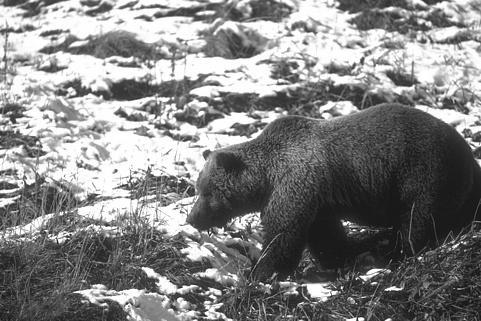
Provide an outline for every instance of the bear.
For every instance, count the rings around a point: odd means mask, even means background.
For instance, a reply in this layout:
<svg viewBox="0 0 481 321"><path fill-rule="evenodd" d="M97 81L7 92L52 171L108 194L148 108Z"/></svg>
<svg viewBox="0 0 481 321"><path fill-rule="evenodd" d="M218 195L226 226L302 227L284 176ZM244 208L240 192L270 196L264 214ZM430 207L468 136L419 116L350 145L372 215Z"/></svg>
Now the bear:
<svg viewBox="0 0 481 321"><path fill-rule="evenodd" d="M424 248L439 245L451 233L459 233L475 220L481 195L481 170L467 142L453 127L423 111L403 105L386 103L368 108L357 113L328 120L321 120L299 116L284 116L273 121L253 140L212 151L204 151L205 164L196 181L198 197L186 219L187 223L200 230L224 226L233 218L259 210L264 234L263 253L251 272L252 279L267 280L274 275L285 279L298 265L305 247L320 264L324 261L339 262L347 252L346 235L341 219L366 225L392 228L400 238L400 251L403 256L416 254Z"/></svg>

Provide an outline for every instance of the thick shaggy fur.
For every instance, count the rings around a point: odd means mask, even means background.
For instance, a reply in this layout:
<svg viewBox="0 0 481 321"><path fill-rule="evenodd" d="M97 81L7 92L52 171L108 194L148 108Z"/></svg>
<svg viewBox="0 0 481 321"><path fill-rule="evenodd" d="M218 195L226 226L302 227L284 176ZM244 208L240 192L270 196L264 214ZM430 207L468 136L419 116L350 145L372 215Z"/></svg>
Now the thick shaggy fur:
<svg viewBox="0 0 481 321"><path fill-rule="evenodd" d="M284 117L273 121L256 139L204 154L207 160L197 182L199 197L187 219L190 224L200 229L224 225L233 217L260 210L265 233L264 256L253 273L256 278L265 279L277 272L284 276L292 272L299 262L303 249L307 246L313 255L321 261L341 257L345 249L345 235L340 220L345 219L376 226L392 226L401 236L402 251L406 254L416 253L424 247L442 242L449 232L458 233L474 219L481 194L481 171L464 139L449 125L422 111L395 104L383 104L351 115L324 121L295 116Z"/></svg>

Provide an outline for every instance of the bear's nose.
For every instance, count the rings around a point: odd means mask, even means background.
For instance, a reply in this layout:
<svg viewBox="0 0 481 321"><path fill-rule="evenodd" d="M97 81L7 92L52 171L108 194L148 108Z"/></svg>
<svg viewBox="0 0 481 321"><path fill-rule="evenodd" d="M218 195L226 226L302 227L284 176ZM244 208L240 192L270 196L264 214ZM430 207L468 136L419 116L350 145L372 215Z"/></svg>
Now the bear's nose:
<svg viewBox="0 0 481 321"><path fill-rule="evenodd" d="M191 211L187 216L186 219L186 223L189 224L194 227L197 228L198 214L197 216L196 212Z"/></svg>

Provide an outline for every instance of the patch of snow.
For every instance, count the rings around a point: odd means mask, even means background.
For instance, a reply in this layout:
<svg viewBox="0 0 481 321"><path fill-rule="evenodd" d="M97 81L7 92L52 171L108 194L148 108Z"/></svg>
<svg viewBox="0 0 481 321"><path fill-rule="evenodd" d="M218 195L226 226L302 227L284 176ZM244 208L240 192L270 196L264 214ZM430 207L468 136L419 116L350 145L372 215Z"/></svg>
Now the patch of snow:
<svg viewBox="0 0 481 321"><path fill-rule="evenodd" d="M187 301L181 297L178 297L174 303L174 305L178 310L182 311L186 311L190 309L191 309L192 306L190 302Z"/></svg>
<svg viewBox="0 0 481 321"><path fill-rule="evenodd" d="M143 290L132 289L120 291L109 290L104 286L96 286L90 289L76 291L73 293L77 293L83 296L91 303L103 307L108 307L107 301L112 301L117 302L129 315L134 320L153 320L178 321L179 319L173 314L171 309L168 309L170 302L169 298L163 295L156 293L147 293Z"/></svg>
<svg viewBox="0 0 481 321"><path fill-rule="evenodd" d="M211 279L225 286L232 286L236 284L237 284L238 280L239 280L237 275L231 273L225 272L223 272L216 268L209 268L203 272L199 272L195 273L195 276L201 278L206 278Z"/></svg>
<svg viewBox="0 0 481 321"><path fill-rule="evenodd" d="M393 286L389 287L383 290L388 292L392 291L395 292L404 290L404 288L402 287Z"/></svg>
<svg viewBox="0 0 481 321"><path fill-rule="evenodd" d="M416 108L423 111L428 113L441 120L453 126L463 125L468 126L474 124L477 120L477 118L471 115L467 115L454 110L446 109L439 109L421 105L417 105Z"/></svg>
<svg viewBox="0 0 481 321"><path fill-rule="evenodd" d="M454 39L458 36L467 31L465 30L467 29L456 27L458 26L450 26L452 27L448 27L440 29L436 29L429 32L429 36L431 37L434 42L448 42Z"/></svg>
<svg viewBox="0 0 481 321"><path fill-rule="evenodd" d="M95 204L82 207L78 209L78 214L81 216L106 222L112 222L117 220L120 216L125 215L129 215L136 212L139 207L139 203L137 200L133 200L129 198L115 198L117 199L108 200L97 202Z"/></svg>
<svg viewBox="0 0 481 321"><path fill-rule="evenodd" d="M183 295L194 292L201 289L200 288L200 287L196 285L185 285L178 289L176 293L182 295Z"/></svg>
<svg viewBox="0 0 481 321"><path fill-rule="evenodd" d="M22 196L20 195L16 195L18 196L8 197L1 197L0 200L0 208L4 208L12 204Z"/></svg>
<svg viewBox="0 0 481 321"><path fill-rule="evenodd" d="M186 218L195 201L195 197L189 197L180 200L176 202L164 207L160 207L157 212L160 221L158 228L163 232L170 236L174 236L181 232L187 234L185 235L199 236L199 232L194 228L186 223Z"/></svg>
<svg viewBox="0 0 481 321"><path fill-rule="evenodd" d="M170 295L168 294L173 294L177 292L177 286L171 282L165 277L156 272L151 268L147 267L142 267L141 270L145 273L148 278L151 278L156 280L155 282L157 286L160 293Z"/></svg>
<svg viewBox="0 0 481 321"><path fill-rule="evenodd" d="M211 133L216 133L221 134L230 133L235 130L231 127L235 124L239 124L243 125L254 124L257 120L249 116L244 113L234 113L234 112L230 115L223 118L217 119L210 122L207 128Z"/></svg>
<svg viewBox="0 0 481 321"><path fill-rule="evenodd" d="M357 112L360 110L350 101L339 101L335 102L331 101L328 101L327 103L320 107L319 106L319 111L321 114L326 113L328 113L334 117L339 116L343 116L352 114Z"/></svg>
<svg viewBox="0 0 481 321"><path fill-rule="evenodd" d="M216 299L216 297L220 297L222 295L222 291L218 289L214 288L209 288L205 293L205 295L213 299Z"/></svg>
<svg viewBox="0 0 481 321"><path fill-rule="evenodd" d="M319 300L323 302L327 301L330 297L337 295L339 292L328 288L329 284L330 283L308 283L303 285L307 290L311 298Z"/></svg>
<svg viewBox="0 0 481 321"><path fill-rule="evenodd" d="M241 248L247 250L246 256L247 255L251 260L253 259L255 260L259 258L261 254L261 250L262 244L256 239L251 236L247 241L240 238L233 237L231 238L226 238L223 242L227 247L234 248Z"/></svg>
<svg viewBox="0 0 481 321"><path fill-rule="evenodd" d="M204 259L208 259L214 257L213 253L207 248L203 245L200 245L196 242L191 241L187 243L187 247L182 249L181 252L183 254L190 260L194 262L200 262Z"/></svg>
<svg viewBox="0 0 481 321"><path fill-rule="evenodd" d="M206 305L207 309L207 310L205 313L207 319L212 320L218 320L233 321L224 314L220 312L216 311L218 309L222 307L223 303L217 303L219 304Z"/></svg>
<svg viewBox="0 0 481 321"><path fill-rule="evenodd" d="M479 6L479 0L457 0L455 1L444 1L436 2L436 4L430 6L431 10L439 9L450 18L451 21L462 24L469 25L474 25L479 24L479 18L481 15L481 9Z"/></svg>
<svg viewBox="0 0 481 321"><path fill-rule="evenodd" d="M381 275L389 274L392 272L388 269L381 269L375 268L377 269L372 269L366 272L366 274L364 275L359 276L360 279L365 282L368 282L374 278Z"/></svg>
<svg viewBox="0 0 481 321"><path fill-rule="evenodd" d="M196 88L192 89L189 93L191 95L199 97L211 98L218 97L219 95L219 86L207 85L209 86L203 86Z"/></svg>
<svg viewBox="0 0 481 321"><path fill-rule="evenodd" d="M50 214L46 214L34 219L30 222L24 225L16 226L0 230L0 239L11 239L18 238L22 236L36 236L48 222L59 214L52 213Z"/></svg>

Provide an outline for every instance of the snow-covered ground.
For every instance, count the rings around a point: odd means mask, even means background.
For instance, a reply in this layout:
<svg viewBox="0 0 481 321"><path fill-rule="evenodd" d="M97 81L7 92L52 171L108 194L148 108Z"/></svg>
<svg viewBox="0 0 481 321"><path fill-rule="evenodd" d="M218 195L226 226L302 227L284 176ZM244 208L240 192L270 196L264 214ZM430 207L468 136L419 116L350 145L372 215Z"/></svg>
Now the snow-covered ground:
<svg viewBox="0 0 481 321"><path fill-rule="evenodd" d="M259 253L262 238L257 215L253 214L235 221L229 230L201 234L184 222L193 200L195 179L203 164L202 151L241 142L254 137L270 121L289 112L325 118L348 114L381 102L401 102L429 112L455 126L476 149L480 143L481 87L481 9L477 0L424 1L408 0L399 7L381 7L357 12L355 1L311 0L237 0L159 1L146 0L24 1L4 0L0 10L0 54L2 58L0 92L0 188L0 243L20 242L43 235L50 221L74 211L76 217L95 222L78 228L94 233L120 234L119 219L135 216L169 237L181 237L186 244L182 252L189 261L208 261L211 266L198 274L226 287L236 286L240 281L239 272L247 269ZM148 278L155 280L157 292L138 289L116 291L97 284L78 292L91 302L99 305L109 300L118 302L133 320L226 319L218 310L223 292L217 289L171 283L167 276L146 266L138 266ZM24 192L40 181L59 195L69 195L76 205L66 209L59 202L14 224L7 216L21 213ZM311 300L323 300L336 293L324 284L309 283L304 285ZM208 298L202 309L182 297L193 291ZM61 243L78 231L54 230L47 237ZM110 47L126 48L112 56ZM248 225L250 232L235 238ZM148 182L154 182L150 188L139 191ZM134 45L121 37L140 41ZM242 255L238 247L247 249Z"/></svg>

